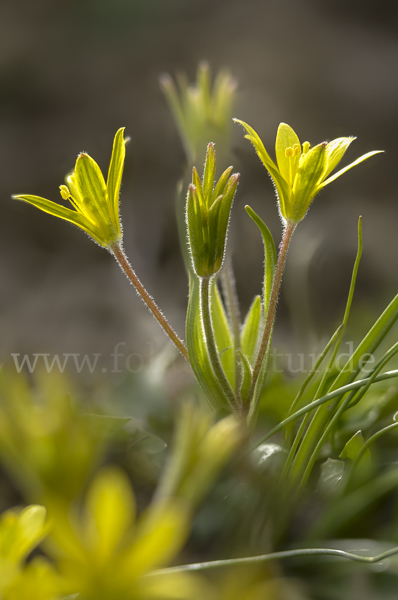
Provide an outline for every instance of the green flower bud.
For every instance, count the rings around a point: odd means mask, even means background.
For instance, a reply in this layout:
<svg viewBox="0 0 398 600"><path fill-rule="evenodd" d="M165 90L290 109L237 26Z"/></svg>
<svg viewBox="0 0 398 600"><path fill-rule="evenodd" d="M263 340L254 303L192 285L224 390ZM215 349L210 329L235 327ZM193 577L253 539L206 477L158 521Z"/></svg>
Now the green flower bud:
<svg viewBox="0 0 398 600"><path fill-rule="evenodd" d="M216 162L214 144L210 143L207 149L203 178L201 182L195 166L193 170L192 182L189 186L186 205L186 218L190 251L194 270L198 277L210 277L216 274L221 268L224 258L226 245L228 224L233 201L239 178L239 174L230 175L232 167L225 170L215 186L215 176Z"/></svg>

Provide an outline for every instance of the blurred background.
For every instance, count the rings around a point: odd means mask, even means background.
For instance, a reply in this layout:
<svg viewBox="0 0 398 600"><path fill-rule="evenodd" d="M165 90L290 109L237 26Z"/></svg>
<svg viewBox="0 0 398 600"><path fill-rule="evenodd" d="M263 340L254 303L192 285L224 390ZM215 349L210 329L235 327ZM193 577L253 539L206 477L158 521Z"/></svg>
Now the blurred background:
<svg viewBox="0 0 398 600"><path fill-rule="evenodd" d="M58 189L81 150L89 153L107 173L114 133L123 125L129 137L121 201L125 248L134 268L178 331L183 335L188 283L180 253L174 212L177 181L183 177L185 158L175 126L159 86L161 74L183 72L193 81L199 60L207 60L213 72L228 67L239 84L234 114L254 126L272 155L278 122L284 121L293 126L302 141L318 142L352 134L358 137L347 153L345 165L369 150L382 149L386 151L358 167L324 190L295 236L279 309L276 343L310 344L329 334L342 313L355 254L358 215L364 218L364 250L351 329L361 335L398 289L397 241L398 210L396 184L398 77L397 4L391 1L335 0L157 0L5 0L0 3L0 270L0 359L10 363L12 354L54 353L100 354L109 358L117 343L125 354L133 354L132 367L158 353L167 341L112 259L74 227L10 198L11 194L30 193L61 202ZM233 213L230 243L243 310L247 309L254 294L261 292L262 258L261 238L243 209L249 203L265 221L279 242L280 225L271 183L239 126L235 125L233 139L234 166L242 175ZM102 362L100 371L111 370L111 363Z"/></svg>

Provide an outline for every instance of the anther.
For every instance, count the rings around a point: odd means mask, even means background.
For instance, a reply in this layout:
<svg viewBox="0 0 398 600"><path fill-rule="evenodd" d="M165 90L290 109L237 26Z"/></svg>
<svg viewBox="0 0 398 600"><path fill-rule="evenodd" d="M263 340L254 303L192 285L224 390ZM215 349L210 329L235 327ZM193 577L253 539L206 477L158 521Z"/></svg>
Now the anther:
<svg viewBox="0 0 398 600"><path fill-rule="evenodd" d="M293 155L293 148L289 147L287 148L286 148L285 152L285 156L288 157L294 156Z"/></svg>
<svg viewBox="0 0 398 600"><path fill-rule="evenodd" d="M69 190L67 186L63 185L60 186L60 191L61 197L65 200L67 200L71 195Z"/></svg>

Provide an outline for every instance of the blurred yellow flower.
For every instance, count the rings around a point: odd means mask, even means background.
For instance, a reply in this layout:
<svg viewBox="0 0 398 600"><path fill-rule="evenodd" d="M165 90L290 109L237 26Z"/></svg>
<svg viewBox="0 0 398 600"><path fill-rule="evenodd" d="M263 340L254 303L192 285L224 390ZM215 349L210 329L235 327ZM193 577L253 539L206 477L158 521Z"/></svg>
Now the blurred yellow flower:
<svg viewBox="0 0 398 600"><path fill-rule="evenodd" d="M184 503L173 500L152 504L137 520L135 500L127 477L116 468L109 468L99 473L89 489L84 511L72 518L69 511L55 498L49 507L52 517L52 539L55 544L53 550L64 585L64 593L80 593L83 600L120 600L156 598L157 576L151 574L154 570L168 565L181 549L189 533L189 514ZM167 592L166 578L159 573L162 591L160 598L173 597L174 576L170 580L171 589Z"/></svg>

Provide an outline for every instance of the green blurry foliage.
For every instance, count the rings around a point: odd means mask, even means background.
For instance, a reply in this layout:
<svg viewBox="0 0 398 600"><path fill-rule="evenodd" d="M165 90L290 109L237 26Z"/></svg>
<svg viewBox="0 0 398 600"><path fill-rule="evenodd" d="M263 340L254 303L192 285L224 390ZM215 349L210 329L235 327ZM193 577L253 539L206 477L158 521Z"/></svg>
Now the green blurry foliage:
<svg viewBox="0 0 398 600"><path fill-rule="evenodd" d="M224 70L218 72L212 86L210 69L207 63L203 62L198 66L196 82L190 85L184 73L177 76L177 87L169 75L164 75L161 79L162 88L172 113L184 147L189 164L203 162L206 147L211 140L220 148L220 152L229 152L230 136L232 120L232 113L235 97L236 83L228 71Z"/></svg>
<svg viewBox="0 0 398 600"><path fill-rule="evenodd" d="M174 496L187 500L191 506L195 506L203 499L216 475L222 468L236 449L244 434L241 423L232 415L214 423L214 415L207 409L197 409L190 403L183 406L177 423L173 446L173 451L162 475L157 492L157 498L161 501Z"/></svg>
<svg viewBox="0 0 398 600"><path fill-rule="evenodd" d="M103 457L110 440L121 434L123 427L130 419L109 418L87 414L74 398L71 388L65 377L55 373L37 373L33 387L25 376L15 374L4 368L0 381L0 459L10 472L20 488L30 498L45 500L48 495L59 495L69 500L79 494L85 483L88 475L92 473Z"/></svg>

